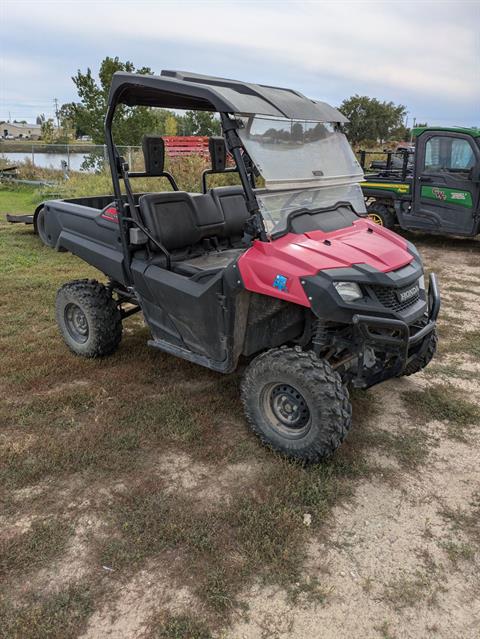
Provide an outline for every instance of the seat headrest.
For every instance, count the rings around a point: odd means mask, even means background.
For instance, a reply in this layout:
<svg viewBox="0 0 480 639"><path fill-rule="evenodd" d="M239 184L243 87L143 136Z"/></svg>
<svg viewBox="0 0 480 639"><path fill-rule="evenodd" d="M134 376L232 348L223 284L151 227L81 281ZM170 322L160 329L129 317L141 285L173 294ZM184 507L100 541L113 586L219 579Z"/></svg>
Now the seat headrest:
<svg viewBox="0 0 480 639"><path fill-rule="evenodd" d="M144 157L145 169L145 173L149 176L161 176L164 171L165 149L165 144L163 138L159 136L145 135L142 141L142 148Z"/></svg>

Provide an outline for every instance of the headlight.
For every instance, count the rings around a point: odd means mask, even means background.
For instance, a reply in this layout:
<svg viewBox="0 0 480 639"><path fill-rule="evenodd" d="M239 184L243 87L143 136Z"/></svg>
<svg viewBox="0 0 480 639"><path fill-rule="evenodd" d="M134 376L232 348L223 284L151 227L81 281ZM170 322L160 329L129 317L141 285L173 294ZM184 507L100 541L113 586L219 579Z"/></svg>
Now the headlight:
<svg viewBox="0 0 480 639"><path fill-rule="evenodd" d="M362 298L363 296L362 290L358 284L354 282L334 282L333 284L337 291L344 301L348 302L352 302Z"/></svg>

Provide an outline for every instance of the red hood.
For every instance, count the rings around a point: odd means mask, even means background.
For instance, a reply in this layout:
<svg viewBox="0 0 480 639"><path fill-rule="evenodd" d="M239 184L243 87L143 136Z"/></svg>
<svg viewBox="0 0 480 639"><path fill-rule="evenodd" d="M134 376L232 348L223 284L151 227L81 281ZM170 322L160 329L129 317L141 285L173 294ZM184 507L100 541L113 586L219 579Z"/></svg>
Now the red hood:
<svg viewBox="0 0 480 639"><path fill-rule="evenodd" d="M414 256L407 251L407 242L398 235L367 220L362 219L354 222L352 226L327 233L319 230L301 234L288 234L271 242L255 241L253 246L242 255L239 261L239 266L245 286L249 290L310 306L299 280L303 276L311 276L322 270L352 266L356 264L366 264L383 273L400 268L411 262ZM287 278L287 291L279 291L272 284L278 274Z"/></svg>

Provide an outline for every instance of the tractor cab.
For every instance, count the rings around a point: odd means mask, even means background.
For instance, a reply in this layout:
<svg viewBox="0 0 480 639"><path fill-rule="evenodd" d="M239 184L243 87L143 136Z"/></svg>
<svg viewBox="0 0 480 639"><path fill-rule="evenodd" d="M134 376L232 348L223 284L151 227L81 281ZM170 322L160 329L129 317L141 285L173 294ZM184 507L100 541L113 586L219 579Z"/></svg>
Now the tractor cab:
<svg viewBox="0 0 480 639"><path fill-rule="evenodd" d="M411 209L409 215L418 226L430 229L438 229L442 232L461 235L474 235L480 232L480 205L479 201L480 191L480 130L464 129L444 129L423 128L415 130L416 147L414 177Z"/></svg>
<svg viewBox="0 0 480 639"><path fill-rule="evenodd" d="M403 151L403 161L398 160L397 154L388 153L386 161L373 161L369 168L378 170L367 174L361 186L366 200L368 214L374 221L391 229L397 224L402 228L449 235L472 236L480 233L480 129L456 128L422 127L413 130L416 141L414 151ZM369 152L361 151L361 166L364 167Z"/></svg>

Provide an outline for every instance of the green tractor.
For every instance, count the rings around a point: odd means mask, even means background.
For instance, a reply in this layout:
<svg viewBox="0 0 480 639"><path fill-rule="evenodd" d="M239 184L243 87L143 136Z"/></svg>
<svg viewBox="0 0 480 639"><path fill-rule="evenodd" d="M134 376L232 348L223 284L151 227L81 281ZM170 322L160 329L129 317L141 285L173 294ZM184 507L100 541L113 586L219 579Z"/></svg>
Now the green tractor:
<svg viewBox="0 0 480 639"><path fill-rule="evenodd" d="M458 236L474 236L480 233L480 129L462 128L421 127L413 130L416 142L414 147L399 148L394 152L385 152L386 160L372 161L361 186L365 197L368 214L373 221L390 229L397 225L403 229ZM360 163L365 172L366 157L372 152L360 151Z"/></svg>

